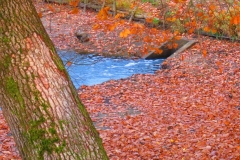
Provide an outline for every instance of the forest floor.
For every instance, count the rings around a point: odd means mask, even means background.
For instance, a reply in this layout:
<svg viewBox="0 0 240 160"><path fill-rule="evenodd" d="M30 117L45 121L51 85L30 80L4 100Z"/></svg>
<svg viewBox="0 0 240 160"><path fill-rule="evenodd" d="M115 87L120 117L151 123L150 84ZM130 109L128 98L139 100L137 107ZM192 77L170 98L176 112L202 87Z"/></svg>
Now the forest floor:
<svg viewBox="0 0 240 160"><path fill-rule="evenodd" d="M102 139L108 155L111 160L144 159L180 159L184 160L217 159L240 159L240 47L240 43L222 40L218 40L208 37L201 37L203 47L207 49L207 54L201 54L199 47L199 43L187 50L175 56L169 58L163 63L164 68L157 71L154 75L144 74L140 74L134 75L126 79L108 81L99 85L89 86L82 86L79 90L79 95L83 103L87 109ZM112 33L106 33L95 30L91 30L96 18L96 13L89 11L85 14L81 12L77 14L68 15L70 9L62 6L61 12L52 14L49 12L43 12L42 20L46 29L55 45L59 49L77 49L77 50L101 53L111 48L110 53L114 54L114 47L112 37ZM20 159L15 144L14 140L0 110L0 159ZM85 32L89 33L91 38L89 42L85 43L80 43L74 35L74 31L79 28ZM129 40L124 39L118 47L129 47ZM43 4L37 4L37 10L44 10L48 7ZM101 42L97 37L105 38Z"/></svg>

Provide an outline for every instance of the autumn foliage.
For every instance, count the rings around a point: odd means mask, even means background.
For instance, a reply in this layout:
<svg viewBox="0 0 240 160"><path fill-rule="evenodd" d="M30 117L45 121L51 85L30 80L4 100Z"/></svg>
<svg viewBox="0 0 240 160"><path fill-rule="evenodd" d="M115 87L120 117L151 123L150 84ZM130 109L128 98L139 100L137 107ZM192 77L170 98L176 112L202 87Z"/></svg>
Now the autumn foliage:
<svg viewBox="0 0 240 160"><path fill-rule="evenodd" d="M127 16L126 12L119 12L116 16L112 16L111 0L108 0L105 7L100 10L97 15L92 26L92 29L107 35L115 42L108 52L115 52L113 48L118 48L123 43L128 42L128 48L120 47L117 52L124 56L127 54L131 56L139 52L146 54L152 51L161 54L162 52L159 48L160 45L167 41L173 42L168 45L169 49L178 47L174 40L179 39L179 37L194 34L198 35L205 34L217 37L218 38L225 38L234 40L239 39L240 33L240 3L236 0L229 1L223 0L212 0L208 1L204 0L193 0L153 1L133 1L117 0L117 6L119 9L128 10L129 14ZM144 23L133 22L129 22L122 20L129 17L134 8L137 8L133 15L141 15L145 19ZM69 14L78 14L80 11L78 7L80 0L70 0L69 5L73 7L69 12ZM50 11L55 12L54 8L51 4L47 6ZM201 51L205 57L207 53L202 46ZM104 35L99 40L104 42ZM131 39L135 39L134 43L130 43ZM42 12L38 13L42 18ZM114 31L116 33L109 33Z"/></svg>
<svg viewBox="0 0 240 160"><path fill-rule="evenodd" d="M145 28L142 24L136 23L126 23L119 21L119 19L115 17L111 17L109 13L110 7L103 8L99 13L97 18L101 21L96 23L93 27L93 29L99 29L104 28L104 32L112 31L119 26L124 26L120 32L118 37L124 38L128 38L137 37L142 40L143 39L144 43L142 46L141 52L145 54L151 51L161 54L162 51L158 49L159 45L167 41L172 41L172 44L168 46L169 49L178 47L174 41L175 37L179 37L182 33L193 34L200 34L204 33L206 34L213 35L216 37L226 37L230 39L239 39L240 33L240 2L235 0L231 1L214 0L208 1L203 1L197 0L193 1L185 0L175 0L173 1L164 1L159 2L159 6L158 9L149 3L141 3L136 1L132 4L130 8L132 8L137 5L142 12L145 16L145 24L159 24L156 27L163 29L165 29L160 31L155 28L153 28L148 31L149 35L143 34ZM207 50L202 50L203 55L206 56ZM122 14L121 17L125 17Z"/></svg>
<svg viewBox="0 0 240 160"><path fill-rule="evenodd" d="M175 57L170 58L162 64L168 69L159 70L155 75L135 75L127 79L110 81L97 86L81 86L79 94L102 138L106 150L110 159L180 159L184 160L193 159L240 159L240 131L239 127L240 121L239 117L240 113L240 47L239 42L223 41L204 37L204 41ZM171 47L176 47L174 40L179 39L183 36L195 34L197 35L204 31L219 37L227 36L234 40L239 37L240 20L239 1L214 0L206 1L173 0L168 2L162 1L157 8L149 3L139 4L138 8L140 13L148 12L144 24L135 22L129 23L123 19L126 15L118 14L114 17L111 16L111 8L106 8L97 14L89 12L84 16L79 8L72 5L70 9L66 9L66 6L61 6L62 14L56 12L58 8L50 3L50 7L44 6L48 12L55 12L51 18L48 13L39 11L40 16L47 17L44 25L57 48L62 49L83 48L95 52L105 52L117 54L118 50L122 56L125 52L131 56L141 51L145 54L151 50L161 53L161 50L157 50L157 46L168 40L172 41ZM0 111L0 141L0 159L19 159L13 139ZM90 44L81 44L72 37L77 26L91 34ZM49 19L52 19L52 33L49 28ZM121 4L124 7L124 1L120 0ZM78 12L73 12L76 7Z"/></svg>

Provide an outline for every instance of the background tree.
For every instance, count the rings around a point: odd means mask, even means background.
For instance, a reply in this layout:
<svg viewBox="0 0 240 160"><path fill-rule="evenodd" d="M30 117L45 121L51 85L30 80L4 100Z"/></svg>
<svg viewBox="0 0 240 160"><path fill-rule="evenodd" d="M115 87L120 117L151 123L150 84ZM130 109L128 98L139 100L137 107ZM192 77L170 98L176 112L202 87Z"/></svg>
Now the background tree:
<svg viewBox="0 0 240 160"><path fill-rule="evenodd" d="M86 110L81 103L75 88L70 80L61 60L58 56L54 47L39 19L31 0L0 0L0 93L0 105L17 144L17 146L23 159L87 159L91 160L96 159L108 159L100 138Z"/></svg>

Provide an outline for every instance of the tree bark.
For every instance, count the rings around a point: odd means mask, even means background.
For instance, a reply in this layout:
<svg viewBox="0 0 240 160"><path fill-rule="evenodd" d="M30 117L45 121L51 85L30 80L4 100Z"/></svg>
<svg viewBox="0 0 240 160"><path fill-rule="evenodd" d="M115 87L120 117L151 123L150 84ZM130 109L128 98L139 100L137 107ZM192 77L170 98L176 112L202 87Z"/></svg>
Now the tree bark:
<svg viewBox="0 0 240 160"><path fill-rule="evenodd" d="M88 2L88 0L84 0L84 13L86 13L86 9Z"/></svg>
<svg viewBox="0 0 240 160"><path fill-rule="evenodd" d="M115 17L117 13L117 11L116 0L113 0L113 17Z"/></svg>
<svg viewBox="0 0 240 160"><path fill-rule="evenodd" d="M31 0L0 0L0 94L0 105L2 108L4 116L11 130L22 158L27 160L40 159L68 159L101 160L108 159L100 138L86 110L79 100L78 95L75 88L70 80L68 75L61 60L56 53L56 51L43 26L36 12Z"/></svg>

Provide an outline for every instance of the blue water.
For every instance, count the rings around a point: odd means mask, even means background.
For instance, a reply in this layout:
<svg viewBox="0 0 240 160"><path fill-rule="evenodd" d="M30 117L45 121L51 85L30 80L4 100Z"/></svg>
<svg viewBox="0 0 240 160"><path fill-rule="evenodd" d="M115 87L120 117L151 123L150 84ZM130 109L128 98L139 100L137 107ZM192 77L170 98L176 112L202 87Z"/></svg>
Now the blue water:
<svg viewBox="0 0 240 160"><path fill-rule="evenodd" d="M89 86L102 83L109 80L116 80L129 77L134 74L145 73L153 74L156 70L160 69L160 66L164 59L148 60L141 59L135 60L115 58L107 58L102 56L98 56L93 54L87 55L77 54L72 51L58 51L58 53L62 59L65 65L69 60L72 64L70 66L66 65L67 71L68 71L73 82L76 88L78 88L83 85L87 85Z"/></svg>
<svg viewBox="0 0 240 160"><path fill-rule="evenodd" d="M83 85L87 85L89 86L102 83L106 81L114 79L116 80L129 77L134 74L145 73L153 74L156 70L160 69L160 66L164 59L148 60L141 59L135 60L124 59L116 58L108 58L101 56L97 56L93 54L87 55L76 54L75 52L71 51L58 51L58 53L62 59L65 65L69 61L73 62L70 66L66 65L65 66L76 88L78 88ZM1 111L1 106L0 109Z"/></svg>

